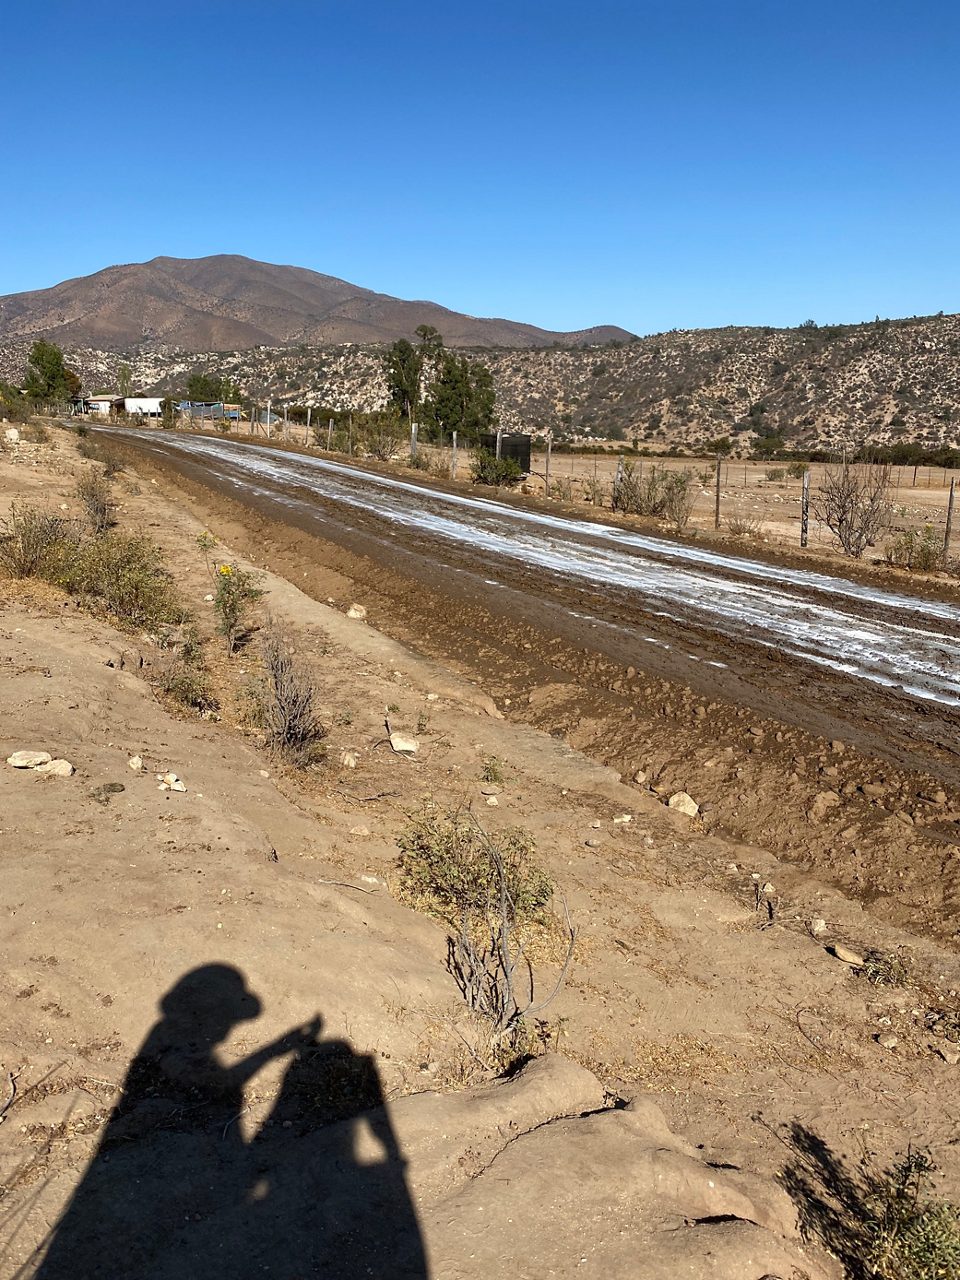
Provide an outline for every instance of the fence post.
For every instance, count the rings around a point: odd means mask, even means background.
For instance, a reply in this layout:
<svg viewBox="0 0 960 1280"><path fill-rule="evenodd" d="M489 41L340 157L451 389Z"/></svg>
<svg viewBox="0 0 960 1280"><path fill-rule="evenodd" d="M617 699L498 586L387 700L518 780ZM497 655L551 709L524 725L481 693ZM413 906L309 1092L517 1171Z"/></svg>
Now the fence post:
<svg viewBox="0 0 960 1280"><path fill-rule="evenodd" d="M312 407L308 406L307 411L306 430L304 444L309 445L310 441L311 423Z"/></svg>
<svg viewBox="0 0 960 1280"><path fill-rule="evenodd" d="M718 453L716 461L715 494L715 530L720 530L721 496L721 458Z"/></svg>
<svg viewBox="0 0 960 1280"><path fill-rule="evenodd" d="M268 439L272 439L272 429L271 412L272 400L268 398L267 406L266 435Z"/></svg>
<svg viewBox="0 0 960 1280"><path fill-rule="evenodd" d="M327 452L332 451L332 436L334 424L333 418L329 418L328 424L327 445Z"/></svg>
<svg viewBox="0 0 960 1280"><path fill-rule="evenodd" d="M495 455L497 460L501 459L502 437L502 430L498 428L496 435L496 451Z"/></svg>
<svg viewBox="0 0 960 1280"><path fill-rule="evenodd" d="M452 430L452 437L451 473L451 479L456 479L457 471L457 463L458 437L457 430Z"/></svg>
<svg viewBox="0 0 960 1280"><path fill-rule="evenodd" d="M800 546L805 549L808 544L809 520L809 501L810 479L810 470L808 469L803 472L801 503L801 523Z"/></svg>
<svg viewBox="0 0 960 1280"><path fill-rule="evenodd" d="M955 499L956 479L951 477L946 518L946 525L944 543L944 554L946 557L949 553L949 546L952 532L952 528Z"/></svg>
<svg viewBox="0 0 960 1280"><path fill-rule="evenodd" d="M545 496L549 498L550 490L550 468L552 445L552 430L547 433L546 448L545 473Z"/></svg>
<svg viewBox="0 0 960 1280"><path fill-rule="evenodd" d="M417 455L418 429L417 424L411 422L410 431L410 452L411 460L415 459Z"/></svg>

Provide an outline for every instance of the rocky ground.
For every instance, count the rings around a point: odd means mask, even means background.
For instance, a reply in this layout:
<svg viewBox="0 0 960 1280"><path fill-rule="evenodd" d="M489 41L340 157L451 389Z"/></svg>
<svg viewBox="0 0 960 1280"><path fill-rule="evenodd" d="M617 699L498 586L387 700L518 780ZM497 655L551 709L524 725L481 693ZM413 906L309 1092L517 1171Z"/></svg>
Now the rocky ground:
<svg viewBox="0 0 960 1280"><path fill-rule="evenodd" d="M719 1277L842 1277L871 1212L854 1170L864 1148L883 1165L911 1144L928 1147L942 1172L941 1193L960 1200L957 1148L960 966L947 938L902 931L884 911L762 847L710 831L551 733L501 714L490 692L346 613L363 599L335 555L296 572L283 554L253 567L231 539L242 531L165 476L125 469L113 483L118 525L155 538L196 615L222 710L205 720L159 699L153 681L165 659L154 638L121 631L49 586L0 580L0 760L27 749L70 761L72 776L2 765L3 890L0 1161L0 1273L14 1275L332 1275ZM506 1080L495 1079L447 964L447 930L397 898L397 836L426 799L445 810L468 806L493 835L515 824L529 832L579 931L574 961L561 995L539 1019L535 1057ZM326 763L303 773L267 755L244 717L243 689L257 662L257 639L227 660L213 634L208 571L195 539L206 527L218 542L215 556L261 572L265 612L280 619L320 686L328 732ZM80 460L73 437L56 431L48 444L21 444L0 456L0 508L22 499L73 512ZM183 1089L171 1111L154 1082L126 1072L146 1037L162 1046ZM392 750L388 727L417 740L415 754ZM558 971L549 949L537 963L544 990Z"/></svg>

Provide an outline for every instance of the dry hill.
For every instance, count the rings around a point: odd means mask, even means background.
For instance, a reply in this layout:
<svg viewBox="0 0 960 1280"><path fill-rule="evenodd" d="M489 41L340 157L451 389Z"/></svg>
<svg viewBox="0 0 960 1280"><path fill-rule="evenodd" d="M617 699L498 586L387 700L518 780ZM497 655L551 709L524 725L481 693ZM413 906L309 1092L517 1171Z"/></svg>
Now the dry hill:
<svg viewBox="0 0 960 1280"><path fill-rule="evenodd" d="M116 266L45 289L0 297L0 340L47 338L65 346L173 348L196 352L249 349L258 345L376 343L412 336L419 324L431 324L443 332L448 345L526 347L602 342L631 336L610 325L571 333L556 333L504 319L480 319L453 312L429 301L405 301L302 268L262 263L237 255L219 255L195 259L157 257L145 263Z"/></svg>

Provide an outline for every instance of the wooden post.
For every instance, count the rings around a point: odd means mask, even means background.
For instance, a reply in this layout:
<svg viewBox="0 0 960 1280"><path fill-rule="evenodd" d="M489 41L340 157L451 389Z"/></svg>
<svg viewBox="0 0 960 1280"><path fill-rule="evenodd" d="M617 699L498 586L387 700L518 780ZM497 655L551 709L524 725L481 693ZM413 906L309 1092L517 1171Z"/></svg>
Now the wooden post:
<svg viewBox="0 0 960 1280"><path fill-rule="evenodd" d="M456 430L453 430L452 435L451 475L451 479L455 480L457 473L457 463L458 435Z"/></svg>
<svg viewBox="0 0 960 1280"><path fill-rule="evenodd" d="M288 415L288 407L286 402L283 407L283 424L282 433L285 440L289 440Z"/></svg>
<svg viewBox="0 0 960 1280"><path fill-rule="evenodd" d="M917 487L917 480L918 464L915 464L913 474L912 487L915 488Z"/></svg>
<svg viewBox="0 0 960 1280"><path fill-rule="evenodd" d="M304 444L309 445L310 441L311 423L312 407L308 405L307 412L306 428Z"/></svg>
<svg viewBox="0 0 960 1280"><path fill-rule="evenodd" d="M550 468L552 445L552 431L547 433L546 450L545 473L545 496L549 498L550 490Z"/></svg>
<svg viewBox="0 0 960 1280"><path fill-rule="evenodd" d="M268 398L267 406L266 435L268 439L272 439L272 427L271 412L272 400Z"/></svg>
<svg viewBox="0 0 960 1280"><path fill-rule="evenodd" d="M330 418L328 422L327 447L327 452L332 451L332 436L334 424L333 418Z"/></svg>
<svg viewBox="0 0 960 1280"><path fill-rule="evenodd" d="M949 554L949 548L952 531L955 497L956 481L953 477L950 482L946 519L946 525L944 543L944 552L945 556Z"/></svg>
<svg viewBox="0 0 960 1280"><path fill-rule="evenodd" d="M352 438L353 440L352 431L353 427L352 416L352 412L348 419L348 456L352 457Z"/></svg>
<svg viewBox="0 0 960 1280"><path fill-rule="evenodd" d="M715 497L715 530L720 530L721 514L721 467L722 465L719 453L716 460Z"/></svg>
<svg viewBox="0 0 960 1280"><path fill-rule="evenodd" d="M498 428L496 435L496 448L495 455L497 460L501 459L502 439L502 430Z"/></svg>
<svg viewBox="0 0 960 1280"><path fill-rule="evenodd" d="M800 546L805 549L808 544L809 514L810 469L804 471L802 482L801 509L801 525Z"/></svg>
<svg viewBox="0 0 960 1280"><path fill-rule="evenodd" d="M410 433L410 454L411 460L415 459L417 455L418 431L417 425L411 422Z"/></svg>

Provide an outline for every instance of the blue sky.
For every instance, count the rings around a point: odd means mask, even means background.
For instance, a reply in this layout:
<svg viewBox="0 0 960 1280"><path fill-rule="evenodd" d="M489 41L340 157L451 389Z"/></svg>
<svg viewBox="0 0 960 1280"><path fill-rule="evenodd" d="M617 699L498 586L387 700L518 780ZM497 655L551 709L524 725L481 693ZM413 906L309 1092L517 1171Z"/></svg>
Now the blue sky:
<svg viewBox="0 0 960 1280"><path fill-rule="evenodd" d="M152 4L91 0L34 4L11 0L0 19L5 57L0 124L6 183L0 206L0 294L42 287L119 262L225 252L305 266L401 297L425 297L473 314L506 316L560 329L613 322L636 332L717 325L846 321L960 310L960 166L957 162L960 8L954 3L845 0L690 2L423 0L404 5L373 0L173 0Z"/></svg>

